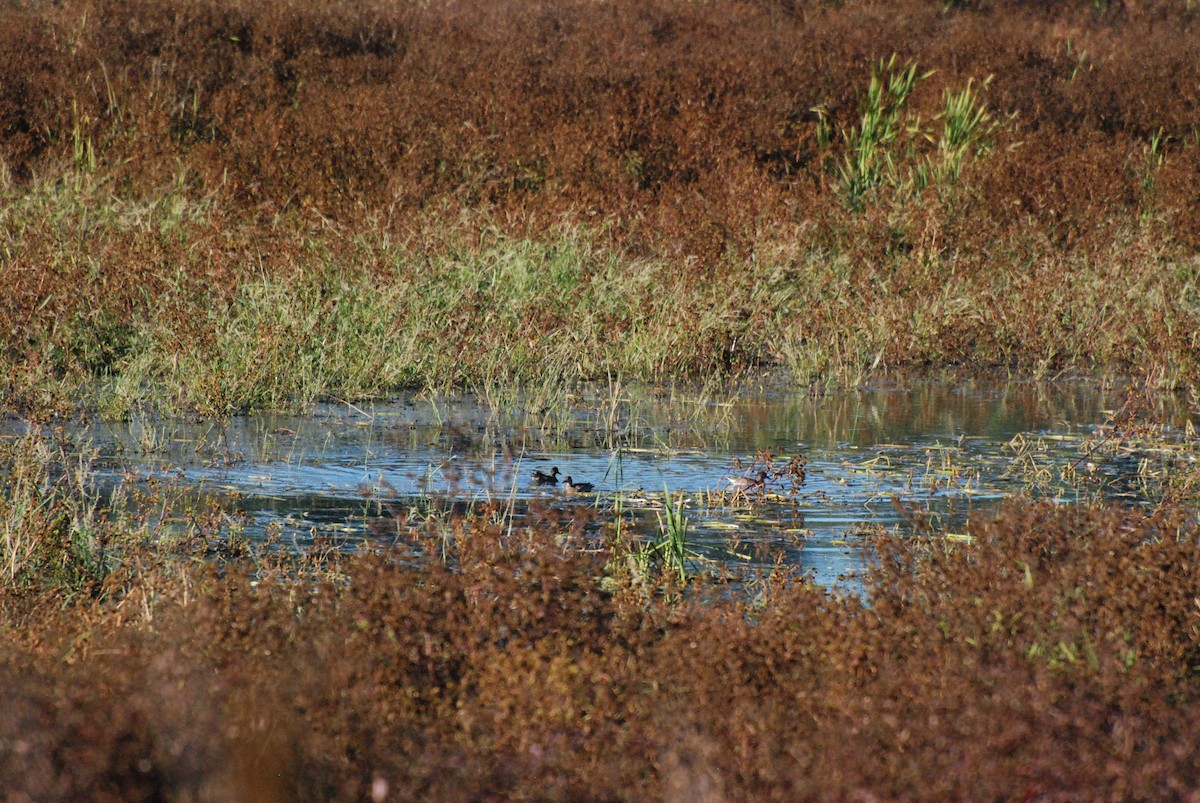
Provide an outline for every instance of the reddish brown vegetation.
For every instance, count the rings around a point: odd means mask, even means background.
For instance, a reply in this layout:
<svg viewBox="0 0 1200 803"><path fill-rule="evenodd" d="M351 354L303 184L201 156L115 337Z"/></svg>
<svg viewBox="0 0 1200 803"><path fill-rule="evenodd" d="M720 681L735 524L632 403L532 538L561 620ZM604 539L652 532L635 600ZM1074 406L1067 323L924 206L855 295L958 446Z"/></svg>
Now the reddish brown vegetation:
<svg viewBox="0 0 1200 803"><path fill-rule="evenodd" d="M944 799L1179 799L1200 790L1196 667L1200 664L1199 571L1196 526L1167 515L1029 506L974 527L975 544L884 543L881 569L868 582L871 605L830 597L790 578L775 577L762 607L748 607L723 593L645 606L600 588L601 560L552 547L552 538L476 530L461 540L456 569L426 559L404 564L388 554L348 559L319 586L270 575L256 586L235 571L130 572L121 599L64 611L11 597L4 601L6 717L0 718L0 771L11 799L365 799L385 785L393 799L800 799L857 797Z"/></svg>
<svg viewBox="0 0 1200 803"><path fill-rule="evenodd" d="M843 127L856 122L858 98L875 63L893 53L937 71L914 96L915 109L931 119L945 89L994 75L986 100L997 113L1017 115L1001 146L1023 143L979 167L969 224L973 236L1031 226L1057 239L1094 235L1140 206L1143 147L1160 127L1169 140L1155 198L1181 241L1198 243L1196 121L1200 119L1200 43L1193 13L1177 0L1119 4L1100 14L1087 1L1040 4L983 3L947 13L937 1L822 3L573 2L458 2L422 4L254 2L69 0L60 4L12 4L0 12L0 153L18 181L69 162L77 133L92 140L104 171L119 176L122 193L156 194L183 171L201 192L216 192L225 208L269 217L283 209L310 210L345 221L377 216L405 228L421 209L482 205L537 226L568 217L613 219L634 239L700 254L736 243L765 225L824 217L830 201L811 108L825 105Z"/></svg>
<svg viewBox="0 0 1200 803"><path fill-rule="evenodd" d="M1081 366L1167 375L1171 385L1196 374L1194 253L1200 244L1200 45L1196 12L1181 0L1114 3L940 2L936 0L827 3L814 0L569 2L297 3L284 0L68 0L9 4L0 10L0 153L14 199L44 178L87 176L80 210L39 209L4 224L6 292L0 295L0 355L34 375L113 370L128 327L150 318L186 335L182 351L214 335L193 329L194 312L230 295L246 279L350 265L394 277L394 251L358 247L354 237L395 238L417 254L454 247L486 226L537 237L566 222L628 255L665 257L677 282L657 289L667 297L715 286L721 300L698 294L666 328L700 340L686 325L710 315L724 322L656 379L712 373L704 354L729 346L731 371L771 361L782 328L855 366L967 363L1045 370ZM856 214L838 200L836 171L845 143L818 144L818 107L843 131L854 128L873 67L891 54L935 72L914 91L910 109L932 128L945 91L993 77L982 98L1002 124L990 155L971 162L953 190L909 199L882 198ZM170 197L208 211L162 227L88 216L93 208ZM803 316L783 302L750 298L780 242L783 283L806 286ZM821 265L844 257L846 281L788 270L808 256ZM867 319L881 334L836 355L853 322ZM656 312L645 302L625 319L604 322L618 335ZM922 304L947 289L947 302L927 316ZM451 348L471 354L481 347L467 338ZM1091 347L1096 328L1118 330ZM1075 298L1087 309L1063 310Z"/></svg>

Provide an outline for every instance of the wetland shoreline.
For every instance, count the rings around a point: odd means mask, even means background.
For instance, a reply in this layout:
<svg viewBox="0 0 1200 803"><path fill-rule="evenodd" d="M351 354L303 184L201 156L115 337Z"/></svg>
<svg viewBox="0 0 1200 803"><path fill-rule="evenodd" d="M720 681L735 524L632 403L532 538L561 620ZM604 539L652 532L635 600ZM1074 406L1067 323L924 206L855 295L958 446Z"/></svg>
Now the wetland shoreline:
<svg viewBox="0 0 1200 803"><path fill-rule="evenodd" d="M924 0L621 0L295 3L290 0L19 0L0 7L0 679L0 786L11 800L449 800L1196 799L1200 791L1200 557L1197 389L1200 384L1200 14L1185 0L1020 3ZM991 371L1036 379L1085 377L1079 388L972 401L972 376ZM595 497L526 493L529 468L556 464L597 487ZM769 468L804 482L741 500L710 492L727 478ZM968 380L936 390L877 388L943 370ZM381 399L412 393L421 408L388 409Z"/></svg>
<svg viewBox="0 0 1200 803"><path fill-rule="evenodd" d="M765 431L763 443L808 442L807 485L828 504L840 478L884 477L891 470L918 480L902 526L877 527L856 537L875 558L858 565L855 583L816 581L803 551L834 546L807 535L750 570L715 572L705 552L705 520L726 507L740 525L716 532L745 553L756 538L749 514L785 531L779 510L804 503L677 494L655 520L639 519L636 497L617 481L583 501L528 489L523 500L465 490L442 500L354 486L360 499L323 517L307 498L309 541L291 544L270 524L263 540L245 537L253 497L229 481L272 482L271 453L307 470L402 475L389 453L495 456L514 429L481 430L447 405L238 419L199 438L165 419L129 426L89 457L47 429L3 439L5 548L26 547L30 563L0 591L0 667L13 713L0 724L0 774L10 789L36 800L105 795L115 799L467 799L535 796L625 799L720 793L720 798L837 797L865 786L885 796L974 798L1035 790L1043 795L1181 797L1200 782L1192 752L1200 645L1194 602L1200 595L1195 500L1200 488L1191 406L1135 393L981 391L974 401L959 388L933 383L908 403L897 390L815 400L804 392L782 408L753 404L681 428L687 398L594 405L579 426L623 421L623 436L664 443L686 463L704 442L727 464L731 452L753 457L746 433ZM927 500L988 484L966 458L977 432L1006 433L1021 428L1000 454L1024 496L955 522ZM162 464L118 493L101 495L92 468L135 457ZM562 446L514 464L522 477L533 464L597 465L609 451L574 456ZM1071 505L1036 501L1051 473L1088 495ZM198 471L230 491L224 502L170 483ZM1097 492L1117 479L1147 495L1116 506ZM330 433L313 455L296 439L305 429ZM336 532L343 522L364 524L367 538L354 543ZM861 451L818 460L815 441ZM1104 466L1095 474L1071 470L1077 455ZM1068 411L1089 417L1090 424L1069 435ZM665 557L676 534L683 563ZM1133 743L1119 736L1133 719L1139 724Z"/></svg>
<svg viewBox="0 0 1200 803"><path fill-rule="evenodd" d="M851 387L911 368L996 369L1045 378L1071 373L1131 375L1159 389L1195 388L1200 365L1195 175L1199 165L1196 13L1183 2L1022 4L995 10L987 3L714 3L565 3L552 14L525 0L384 8L370 2L334 3L315 16L279 2L149 0L134 13L111 0L73 0L53 7L21 2L1 10L0 85L21 88L0 97L0 258L0 388L3 410L38 417L85 407L117 419L148 409L213 416L418 390L463 389L502 399L515 386L552 397L580 381L724 381L782 370L796 386ZM905 20L896 32L879 19Z"/></svg>

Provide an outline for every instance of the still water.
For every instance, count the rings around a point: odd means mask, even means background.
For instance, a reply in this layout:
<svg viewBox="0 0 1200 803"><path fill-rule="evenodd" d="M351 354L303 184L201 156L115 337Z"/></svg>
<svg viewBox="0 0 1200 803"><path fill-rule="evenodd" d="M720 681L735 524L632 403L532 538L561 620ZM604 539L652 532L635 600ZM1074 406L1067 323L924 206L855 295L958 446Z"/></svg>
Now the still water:
<svg viewBox="0 0 1200 803"><path fill-rule="evenodd" d="M395 536L397 518L412 523L434 510L460 510L492 502L519 515L531 509L553 512L564 520L587 516L595 538L617 499L634 515L634 531L653 532L665 490L685 494L691 546L702 565L749 569L768 567L779 559L808 568L820 583L839 583L870 559L863 533L912 525L914 511L950 532L961 531L967 516L1016 493L1068 501L1101 496L1138 503L1152 493L1139 475L1145 454L1114 442L1107 427L1126 394L1094 384L968 383L953 385L932 382L814 397L805 392L774 391L706 398L689 392L597 388L545 409L516 403L502 413L471 398L414 398L370 405L327 404L301 415L260 414L222 423L142 420L120 425L95 423L82 435L100 451L97 467L108 484L166 481L196 497L212 497L237 514L237 536L257 540L269 533L301 548L321 537L348 546ZM710 492L729 489L728 480L764 466L768 454L777 469L799 455L807 461L802 485L777 477L747 499ZM552 468L596 486L595 494L570 496L532 486L530 472ZM1167 399L1154 412L1165 439L1189 426L1184 403Z"/></svg>

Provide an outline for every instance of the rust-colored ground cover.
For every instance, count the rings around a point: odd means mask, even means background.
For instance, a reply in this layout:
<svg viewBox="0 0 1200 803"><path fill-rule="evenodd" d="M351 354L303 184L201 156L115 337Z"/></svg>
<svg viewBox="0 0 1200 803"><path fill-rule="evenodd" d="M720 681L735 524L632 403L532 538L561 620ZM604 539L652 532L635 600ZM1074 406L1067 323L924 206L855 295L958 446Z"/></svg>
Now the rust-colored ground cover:
<svg viewBox="0 0 1200 803"><path fill-rule="evenodd" d="M1090 3L792 2L460 2L400 5L365 1L310 4L200 0L68 0L57 4L11 3L2 12L0 150L11 181L22 183L72 165L113 176L119 194L156 196L181 177L199 196L211 193L230 215L268 219L287 211L352 223L375 218L404 230L422 210L484 207L536 229L567 218L612 221L627 244L706 257L753 237L765 225L846 217L829 209L827 153L817 142L819 107L843 130L856 124L872 68L891 55L933 71L910 101L927 122L939 111L944 90L993 78L983 97L995 114L1012 117L994 152L977 167L960 214L931 213L952 247L1029 227L1056 244L1099 238L1147 205L1146 148L1161 131L1152 196L1173 237L1194 247L1200 240L1196 191L1200 66L1196 10L1181 0L1095 4Z"/></svg>
<svg viewBox="0 0 1200 803"><path fill-rule="evenodd" d="M92 379L125 378L129 388L159 387L185 410L234 412L287 396L393 392L398 388L623 375L653 380L733 374L782 365L803 383L833 375L842 384L900 366L998 366L1047 375L1066 369L1143 374L1165 387L1193 384L1198 371L1196 247L1200 244L1200 49L1196 11L1188 2L716 2L443 2L425 4L68 0L10 4L0 11L0 156L3 166L0 338L10 408L52 408ZM313 286L317 298L278 300L323 320L341 314L335 283L348 274L359 298L377 287L388 308L373 320L347 324L426 346L426 353L398 357L405 367L369 367L377 386L340 375L284 384L265 401L227 388L261 381L253 366L229 360L220 320L238 318L278 287ZM594 250L551 295L517 283L526 303L512 304L511 284L453 266L523 247L525 236L546 248L524 271L558 278L552 255L579 241ZM892 57L923 75L898 112L895 141L862 145L871 76ZM989 123L963 146L961 169L944 179L946 96L969 88ZM271 327L256 318L243 328L266 365L326 364L331 357L280 345L318 324ZM848 194L846 170L859 157L866 192ZM453 302L421 307L433 275ZM198 371L188 356L212 369L199 387L177 388ZM138 403L122 397L114 415Z"/></svg>
<svg viewBox="0 0 1200 803"><path fill-rule="evenodd" d="M279 572L262 563L255 582L240 564L182 569L131 561L100 601L69 606L9 594L3 599L5 716L0 721L0 771L9 800L99 799L246 800L575 798L579 799L1191 799L1200 787L1196 699L1200 644L1200 570L1195 523L1163 510L1154 514L1027 505L971 526L974 543L908 540L881 543L879 570L866 582L869 601L837 597L782 572L750 593L660 590L647 601L636 590L604 581L606 556L563 552L550 530L509 534L480 525L462 527L450 566L406 548Z"/></svg>

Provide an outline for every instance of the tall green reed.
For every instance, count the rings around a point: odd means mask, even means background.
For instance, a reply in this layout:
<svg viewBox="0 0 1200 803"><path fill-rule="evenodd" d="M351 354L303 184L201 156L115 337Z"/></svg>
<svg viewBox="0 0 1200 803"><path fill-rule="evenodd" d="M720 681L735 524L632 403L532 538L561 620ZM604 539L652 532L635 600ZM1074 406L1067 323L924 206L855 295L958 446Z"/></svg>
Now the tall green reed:
<svg viewBox="0 0 1200 803"><path fill-rule="evenodd" d="M862 102L857 126L837 131L844 154L834 168L840 198L852 211L863 211L882 189L891 189L898 200L906 200L931 185L945 188L959 181L967 156L983 156L990 148L992 135L998 124L981 99L980 92L991 83L990 75L977 88L972 78L961 90L947 89L938 117L943 122L938 138L905 108L917 85L932 75L932 71L919 73L915 62L898 65L894 53L889 59L880 61L873 72ZM834 143L834 128L825 109L816 108L819 117L817 137L820 146ZM934 154L921 156L925 142L936 142Z"/></svg>
<svg viewBox="0 0 1200 803"><path fill-rule="evenodd" d="M683 511L685 500L684 494L680 492L677 497L672 496L669 488L664 487L663 511L658 516L659 523L658 532L647 542L630 550L627 561L644 586L658 575L672 577L681 583L686 582L688 575L687 562L691 552L688 546L688 521Z"/></svg>
<svg viewBox="0 0 1200 803"><path fill-rule="evenodd" d="M903 114L905 104L917 84L933 73L918 74L916 64L910 61L898 69L894 53L887 61L881 60L873 72L862 106L858 125L841 133L846 152L837 168L840 196L851 209L861 211L871 193L881 185L898 183L900 169L894 149L919 131L918 125Z"/></svg>
<svg viewBox="0 0 1200 803"><path fill-rule="evenodd" d="M664 486L664 509L659 518L659 535L650 547L655 550L662 566L665 570L677 576L681 582L687 580L687 569L686 562L689 552L687 540L688 530L688 520L683 512L685 497L681 491L676 499Z"/></svg>

